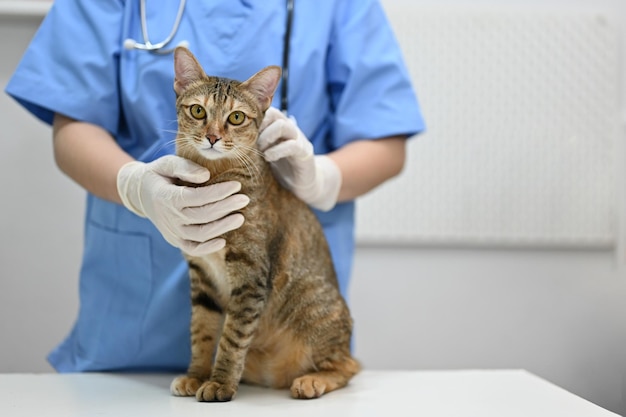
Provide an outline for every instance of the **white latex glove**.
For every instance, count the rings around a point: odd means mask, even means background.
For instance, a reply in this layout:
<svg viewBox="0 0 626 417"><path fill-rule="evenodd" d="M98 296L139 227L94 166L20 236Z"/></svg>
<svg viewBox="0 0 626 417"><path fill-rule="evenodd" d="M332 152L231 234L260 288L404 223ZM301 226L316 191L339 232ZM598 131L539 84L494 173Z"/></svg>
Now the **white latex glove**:
<svg viewBox="0 0 626 417"><path fill-rule="evenodd" d="M295 119L289 118L276 108L269 108L266 113L260 128L258 143L259 148L264 154L266 160L270 162L274 174L280 183L309 205L320 210L327 211L333 208L336 204L342 180L340 171L336 164L328 157L324 155L314 155L313 146L296 124Z"/></svg>
<svg viewBox="0 0 626 417"><path fill-rule="evenodd" d="M249 203L249 198L242 194L236 194L241 188L241 183L233 181L198 187L179 186L173 183L176 178L190 183L201 184L209 180L210 174L208 170L184 158L173 155L167 155L148 163L133 161L122 166L117 175L117 188L124 205L135 214L150 219L168 242L174 246L193 256L199 256L218 251L225 246L226 241L218 236L242 226L244 219L241 213L230 214L241 209Z"/></svg>

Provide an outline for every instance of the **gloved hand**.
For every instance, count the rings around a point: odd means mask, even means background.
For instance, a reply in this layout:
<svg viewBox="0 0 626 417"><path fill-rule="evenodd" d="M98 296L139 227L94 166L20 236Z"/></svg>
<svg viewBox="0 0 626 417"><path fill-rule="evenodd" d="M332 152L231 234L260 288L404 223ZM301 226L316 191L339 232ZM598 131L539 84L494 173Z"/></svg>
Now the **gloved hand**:
<svg viewBox="0 0 626 417"><path fill-rule="evenodd" d="M300 129L293 118L289 118L276 108L270 108L266 113L260 128L258 143L259 148L264 154L266 160L270 162L274 174L280 183L309 205L320 210L327 211L333 208L336 204L342 180L340 171L336 164L328 157L324 155L314 155L313 146Z"/></svg>
<svg viewBox="0 0 626 417"><path fill-rule="evenodd" d="M242 226L244 219L241 213L230 214L245 207L249 202L249 198L242 194L236 194L241 188L241 183L233 181L198 187L179 186L173 183L176 178L190 183L201 184L209 180L210 174L207 169L179 156L167 155L148 163L133 161L122 166L117 175L117 188L124 205L135 214L150 219L168 242L174 246L193 256L199 256L218 251L225 246L226 241L218 236Z"/></svg>

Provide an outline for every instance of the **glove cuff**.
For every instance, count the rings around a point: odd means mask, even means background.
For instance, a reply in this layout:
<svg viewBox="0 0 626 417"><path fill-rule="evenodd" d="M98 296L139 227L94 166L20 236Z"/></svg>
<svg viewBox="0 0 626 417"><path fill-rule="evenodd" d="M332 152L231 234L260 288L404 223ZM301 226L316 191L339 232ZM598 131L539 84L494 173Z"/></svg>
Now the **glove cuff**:
<svg viewBox="0 0 626 417"><path fill-rule="evenodd" d="M309 205L321 211L330 211L336 205L342 182L342 177L340 169L332 159L325 155L316 155L314 160L316 172L315 181L315 192L308 201Z"/></svg>
<svg viewBox="0 0 626 417"><path fill-rule="evenodd" d="M138 172L144 170L144 162L132 161L123 165L118 172L116 182L117 190L123 205L135 214L141 217L146 217L143 208L140 195L141 175L137 175Z"/></svg>

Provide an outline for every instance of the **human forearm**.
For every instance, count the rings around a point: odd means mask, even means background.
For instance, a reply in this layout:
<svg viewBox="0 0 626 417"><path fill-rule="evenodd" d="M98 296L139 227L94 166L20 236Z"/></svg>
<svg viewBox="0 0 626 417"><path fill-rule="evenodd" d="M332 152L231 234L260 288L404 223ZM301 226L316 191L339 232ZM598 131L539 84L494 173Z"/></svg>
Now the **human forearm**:
<svg viewBox="0 0 626 417"><path fill-rule="evenodd" d="M342 175L342 182L338 198L338 202L352 200L370 191L387 180L399 174L404 167L406 152L406 136L397 136L372 140L365 140L352 142L327 155L338 165Z"/></svg>
<svg viewBox="0 0 626 417"><path fill-rule="evenodd" d="M53 128L54 154L57 165L63 172L88 191L101 198L114 202L121 203L116 184L117 174L121 166L133 159L119 147L112 136L105 130L95 125L74 120L58 114L54 118Z"/></svg>

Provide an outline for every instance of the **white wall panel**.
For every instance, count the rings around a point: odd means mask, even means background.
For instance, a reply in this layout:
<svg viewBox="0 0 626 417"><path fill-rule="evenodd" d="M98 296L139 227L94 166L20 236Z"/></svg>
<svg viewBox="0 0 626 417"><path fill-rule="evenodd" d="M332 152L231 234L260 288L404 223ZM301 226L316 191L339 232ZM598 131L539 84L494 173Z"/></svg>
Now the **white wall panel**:
<svg viewBox="0 0 626 417"><path fill-rule="evenodd" d="M428 127L427 132L411 140L406 170L401 176L359 202L357 236L361 243L399 243L583 247L611 247L617 241L617 179L620 132L620 47L618 26L601 12L561 10L525 11L475 7L463 9L411 6L402 1L386 1L385 6L402 47L423 108Z"/></svg>

